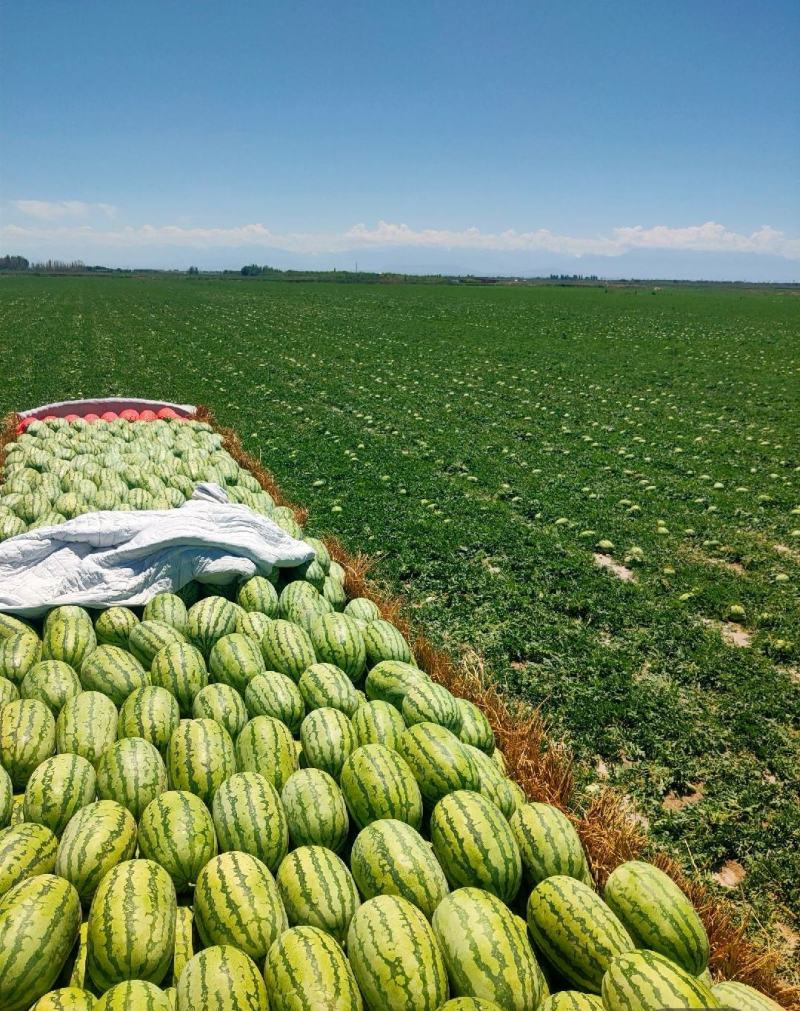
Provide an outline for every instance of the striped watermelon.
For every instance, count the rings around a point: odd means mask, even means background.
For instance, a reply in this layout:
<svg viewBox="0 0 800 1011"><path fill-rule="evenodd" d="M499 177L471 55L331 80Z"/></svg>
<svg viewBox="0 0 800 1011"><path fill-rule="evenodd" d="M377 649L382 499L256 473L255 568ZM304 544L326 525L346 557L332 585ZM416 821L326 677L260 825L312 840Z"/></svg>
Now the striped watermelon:
<svg viewBox="0 0 800 1011"><path fill-rule="evenodd" d="M277 884L290 926L313 926L328 933L341 944L344 943L351 920L360 903L357 886L345 863L330 849L319 846L302 846L289 853L281 863L276 876Z"/></svg>
<svg viewBox="0 0 800 1011"><path fill-rule="evenodd" d="M8 614L0 613L0 642L12 635L23 633L34 634L30 626L23 621Z"/></svg>
<svg viewBox="0 0 800 1011"><path fill-rule="evenodd" d="M602 991L603 1005L606 1011L648 1011L665 1008L714 1008L720 1006L718 1000L709 988L695 977L660 954L645 950L621 952L611 959L607 970L602 979Z"/></svg>
<svg viewBox="0 0 800 1011"><path fill-rule="evenodd" d="M399 753L379 744L367 744L353 751L343 764L340 776L340 785L353 820L360 829L380 819L396 819L419 829L422 821L422 796L412 771Z"/></svg>
<svg viewBox="0 0 800 1011"><path fill-rule="evenodd" d="M171 1011L171 1006L165 992L152 983L139 980L132 980L116 984L104 993L94 1005L89 1005L95 1011Z"/></svg>
<svg viewBox="0 0 800 1011"><path fill-rule="evenodd" d="M366 678L365 689L368 699L373 701L378 700L387 702L401 710L403 699L406 693L412 686L429 682L430 678L423 670L401 661L386 660L371 668Z"/></svg>
<svg viewBox="0 0 800 1011"><path fill-rule="evenodd" d="M81 693L66 702L59 714L56 724L56 745L58 753L69 753L78 754L94 764L103 752L116 740L118 720L117 710L113 702L101 693L90 691Z"/></svg>
<svg viewBox="0 0 800 1011"><path fill-rule="evenodd" d="M95 998L90 992L77 987L70 986L51 991L42 997L33 1007L30 1011L93 1011L96 1007Z"/></svg>
<svg viewBox="0 0 800 1011"><path fill-rule="evenodd" d="M456 737L445 728L433 723L421 723L407 729L401 736L397 749L409 765L419 785L424 799L432 804L454 790L479 790L480 779L472 759Z"/></svg>
<svg viewBox="0 0 800 1011"><path fill-rule="evenodd" d="M191 713L194 699L198 692L208 684L208 675L204 658L197 648L187 643L176 642L162 648L153 659L150 669L152 685L164 688L174 696L179 704L181 715L188 717Z"/></svg>
<svg viewBox="0 0 800 1011"><path fill-rule="evenodd" d="M176 643L186 643L186 637L178 630L163 622L151 620L141 622L132 629L129 636L128 649L144 668L150 669L157 654L167 646Z"/></svg>
<svg viewBox="0 0 800 1011"><path fill-rule="evenodd" d="M29 670L42 659L42 643L32 632L28 631L23 633L15 634L0 640L0 676L10 681L15 685L20 686Z"/></svg>
<svg viewBox="0 0 800 1011"><path fill-rule="evenodd" d="M471 701L461 698L456 698L456 703L460 712L461 724L458 734L460 740L477 748L489 755L495 751L495 743L494 734L488 719L481 709Z"/></svg>
<svg viewBox="0 0 800 1011"><path fill-rule="evenodd" d="M231 944L259 962L265 957L272 944L288 926L286 913L275 880L266 866L258 859L247 853L234 851L221 854L208 862L198 876L193 903L195 925L205 946L217 944Z"/></svg>
<svg viewBox="0 0 800 1011"><path fill-rule="evenodd" d="M99 799L116 800L128 809L137 820L148 804L167 788L167 771L161 755L155 746L140 737L119 739L107 749L96 763L97 779L97 793Z"/></svg>
<svg viewBox="0 0 800 1011"><path fill-rule="evenodd" d="M0 898L18 883L38 875L49 874L54 870L58 843L53 831L43 825L26 822L22 822L0 830Z"/></svg>
<svg viewBox="0 0 800 1011"><path fill-rule="evenodd" d="M326 847L336 852L340 851L347 838L349 830L349 818L344 796L332 776L320 769L308 768L298 770L289 777L282 790L281 799L286 816L291 843L295 847L313 845Z"/></svg>
<svg viewBox="0 0 800 1011"><path fill-rule="evenodd" d="M174 944L176 909L175 889L167 872L155 862L144 859L135 859L118 864L109 871L101 881L92 901L88 917L87 970L95 986L103 991L124 980L137 979L158 984L164 977L171 962Z"/></svg>
<svg viewBox="0 0 800 1011"><path fill-rule="evenodd" d="M306 716L301 726L300 737L304 759L309 767L321 769L338 779L344 762L355 748L355 738L351 722L345 714L333 708L319 708Z"/></svg>
<svg viewBox="0 0 800 1011"><path fill-rule="evenodd" d="M367 660L369 669L384 661L398 661L411 664L413 662L411 650L406 640L397 628L393 624L383 619L379 618L369 622L363 630L363 636L367 654Z"/></svg>
<svg viewBox="0 0 800 1011"><path fill-rule="evenodd" d="M359 705L359 699L350 677L340 668L331 663L321 662L312 665L303 672L298 685L307 712L320 708L328 707L338 709L351 717Z"/></svg>
<svg viewBox="0 0 800 1011"><path fill-rule="evenodd" d="M710 952L708 935L692 904L677 885L662 871L651 864L640 861L628 861L618 866L609 877L604 892L605 901L627 930L637 947L657 951L695 976L700 975L707 966Z"/></svg>
<svg viewBox="0 0 800 1011"><path fill-rule="evenodd" d="M344 586L344 573L340 576L335 567L342 568L335 562L331 562L331 573L326 577L323 586L322 595L331 605L335 611L339 612L343 611L347 598Z"/></svg>
<svg viewBox="0 0 800 1011"><path fill-rule="evenodd" d="M539 1011L603 1011L604 1006L601 998L595 995L570 990L557 992L546 998L539 1006Z"/></svg>
<svg viewBox="0 0 800 1011"><path fill-rule="evenodd" d="M61 970L78 935L81 921L81 910L77 892L69 882L50 874L41 874L18 883L0 898L0 1006L5 1011L24 1011L51 989Z"/></svg>
<svg viewBox="0 0 800 1011"><path fill-rule="evenodd" d="M237 612L235 632L246 635L260 646L261 641L272 620L262 613L257 611L244 611L242 612Z"/></svg>
<svg viewBox="0 0 800 1011"><path fill-rule="evenodd" d="M226 1011L270 1011L270 1004L262 976L254 962L246 954L230 945L208 947L196 955L186 964L180 975L176 989L177 999L177 1011L196 1011L215 1008Z"/></svg>
<svg viewBox="0 0 800 1011"><path fill-rule="evenodd" d="M84 905L90 899L105 874L118 864L131 859L135 853L137 841L136 823L128 810L119 803L109 800L102 800L80 809L68 823L61 836L55 860L55 873L69 881L75 886Z"/></svg>
<svg viewBox="0 0 800 1011"><path fill-rule="evenodd" d="M154 620L169 625L185 635L187 631L188 619L187 607L181 598L174 593L164 592L156 595L145 604L142 617L144 621Z"/></svg>
<svg viewBox="0 0 800 1011"><path fill-rule="evenodd" d="M286 724L293 734L298 732L305 714L305 704L297 684L288 676L276 671L267 671L252 679L244 693L244 700L250 719L259 716L270 716Z"/></svg>
<svg viewBox="0 0 800 1011"><path fill-rule="evenodd" d="M3 767L0 765L0 830L6 827L11 821L12 813L14 802L13 785L10 777Z"/></svg>
<svg viewBox="0 0 800 1011"><path fill-rule="evenodd" d="M288 778L298 767L298 757L296 747L290 731L283 723L269 716L258 716L251 720L245 727L236 741L236 757L240 770L258 773L263 776L280 792Z"/></svg>
<svg viewBox="0 0 800 1011"><path fill-rule="evenodd" d="M711 988L711 992L718 1002L719 1006L733 1008L739 1011L780 1011L780 1005L765 995L744 983L733 981L726 981L715 985Z"/></svg>
<svg viewBox="0 0 800 1011"><path fill-rule="evenodd" d="M488 1001L471 997L458 997L447 1001L442 1005L439 1011L503 1011L495 1003Z"/></svg>
<svg viewBox="0 0 800 1011"><path fill-rule="evenodd" d="M604 975L615 956L633 950L634 943L617 917L590 887L571 877L564 875L555 875L540 882L531 893L528 902L527 914L529 930L536 946L569 983L576 987L599 994Z"/></svg>
<svg viewBox="0 0 800 1011"><path fill-rule="evenodd" d="M24 809L25 821L45 825L59 837L75 812L95 801L96 785L95 770L87 760L78 755L62 754L47 759L38 766L30 776L25 790Z"/></svg>
<svg viewBox="0 0 800 1011"><path fill-rule="evenodd" d="M375 602L367 598L361 597L350 599L345 607L343 613L356 620L366 623L375 621L381 618L380 610Z"/></svg>
<svg viewBox="0 0 800 1011"><path fill-rule="evenodd" d="M140 737L148 741L161 752L165 752L171 735L180 723L180 713L178 702L170 692L160 686L145 686L132 692L120 708L117 729L118 738Z"/></svg>
<svg viewBox="0 0 800 1011"><path fill-rule="evenodd" d="M396 707L384 701L363 702L356 710L351 718L358 746L373 743L381 744L392 749L396 749L401 735L406 728L405 721Z"/></svg>
<svg viewBox="0 0 800 1011"><path fill-rule="evenodd" d="M266 668L258 644L243 634L234 632L218 639L210 651L209 660L209 670L213 680L230 686L238 692L243 692L252 678L264 672Z"/></svg>
<svg viewBox="0 0 800 1011"><path fill-rule="evenodd" d="M216 642L225 635L233 633L235 629L237 612L233 604L221 596L209 596L199 601L189 609L187 623L187 636L190 642L198 648L203 655L207 657Z"/></svg>
<svg viewBox="0 0 800 1011"><path fill-rule="evenodd" d="M279 603L277 591L271 582L264 577L256 576L248 580L241 585L237 595L237 602L245 611L262 613L270 618L277 618L279 611Z"/></svg>
<svg viewBox="0 0 800 1011"><path fill-rule="evenodd" d="M62 660L78 671L85 657L96 648L97 640L91 619L85 609L70 605L55 608L49 612L44 623L42 647L42 659Z"/></svg>
<svg viewBox="0 0 800 1011"><path fill-rule="evenodd" d="M368 899L381 894L399 896L414 904L429 919L439 904L449 892L447 880L429 845L411 825L394 819L384 819L373 823L359 833L352 847L350 863L353 876L363 897Z"/></svg>
<svg viewBox="0 0 800 1011"><path fill-rule="evenodd" d="M309 926L289 928L272 946L267 957L264 974L272 1011L363 1011L363 1001L350 965L341 948L328 933Z"/></svg>
<svg viewBox="0 0 800 1011"><path fill-rule="evenodd" d="M236 770L236 756L232 740L226 730L214 721L206 719L183 720L171 736L167 751L167 768L169 787L173 790L186 790L200 797L209 806L217 789Z"/></svg>
<svg viewBox="0 0 800 1011"><path fill-rule="evenodd" d="M103 692L118 708L133 691L150 684L150 675L133 655L119 647L104 645L97 648L85 659L80 669L80 680L84 690ZM149 623L141 623L140 628L145 629Z"/></svg>
<svg viewBox="0 0 800 1011"><path fill-rule="evenodd" d="M9 702L14 701L20 698L20 693L17 687L13 682L6 678L0 676L0 709Z"/></svg>
<svg viewBox="0 0 800 1011"><path fill-rule="evenodd" d="M453 992L458 995L485 999L495 1003L506 1011L535 1011L547 990L543 974L528 941L524 923L496 896L478 888L466 887L455 891L444 899L434 912L432 919L433 930L444 956Z"/></svg>
<svg viewBox="0 0 800 1011"><path fill-rule="evenodd" d="M370 1011L397 1011L403 1009L418 1011L436 1011L449 995L448 979L443 956L429 923L418 909L405 899L396 896L382 895L368 900L358 909L351 922L347 940L347 951L357 981Z"/></svg>
<svg viewBox="0 0 800 1011"><path fill-rule="evenodd" d="M294 681L298 682L303 672L317 660L315 650L307 633L298 624L278 618L267 629L261 641L261 651L267 669L278 671L287 675Z"/></svg>
<svg viewBox="0 0 800 1011"><path fill-rule="evenodd" d="M215 721L225 728L232 738L237 737L248 721L248 714L243 699L236 689L227 684L221 683L208 684L197 695L193 703L192 714L194 718L207 718Z"/></svg>
<svg viewBox="0 0 800 1011"><path fill-rule="evenodd" d="M554 875L567 875L594 887L583 847L572 823L564 813L552 805L541 803L527 803L517 808L509 820L520 850L527 879L534 884Z"/></svg>
<svg viewBox="0 0 800 1011"><path fill-rule="evenodd" d="M333 613L333 607L320 595L315 592L315 596L307 598L302 596L297 600L292 602L286 609L285 618L299 626L310 635L312 627L319 617Z"/></svg>
<svg viewBox="0 0 800 1011"><path fill-rule="evenodd" d="M499 809L480 794L465 790L458 790L442 798L435 806L430 823L431 843L452 887L471 886L485 889L506 902L512 901L520 887L522 870L519 850L510 827Z"/></svg>
<svg viewBox="0 0 800 1011"><path fill-rule="evenodd" d="M330 613L330 609L324 603L320 603L323 599L317 589L310 583L302 579L294 579L286 584L281 591L279 599L279 607L278 614L281 618L290 620L293 613L309 608L318 613Z"/></svg>
<svg viewBox="0 0 800 1011"><path fill-rule="evenodd" d="M289 840L287 817L280 796L272 784L263 776L254 772L241 772L233 775L221 785L214 796L212 808L214 826L221 852L238 851L255 856L273 873L288 851Z"/></svg>
<svg viewBox="0 0 800 1011"><path fill-rule="evenodd" d="M7 703L0 712L0 763L7 771L16 789L24 789L30 775L42 761L54 753L56 737L55 721L49 709L44 703L34 699L21 699Z"/></svg>
<svg viewBox="0 0 800 1011"><path fill-rule="evenodd" d="M511 818L520 802L525 803L525 798L519 787L506 777L488 755L479 749L467 744L462 744L470 756L478 772L480 783L480 793L498 807L506 818Z"/></svg>
<svg viewBox="0 0 800 1011"><path fill-rule="evenodd" d="M217 841L211 815L202 800L188 791L166 791L151 801L144 809L139 822L138 837L139 849L142 856L157 863L168 872L178 893L195 883L202 868L217 852Z"/></svg>
<svg viewBox="0 0 800 1011"><path fill-rule="evenodd" d="M306 544L311 547L314 552L316 561L326 575L330 572L331 562L331 556L328 548L322 540L312 536L308 536L304 538Z"/></svg>
<svg viewBox="0 0 800 1011"><path fill-rule="evenodd" d="M412 686L404 696L401 709L404 720L407 726L425 722L435 723L445 727L456 735L459 733L461 725L460 711L454 697L444 686L429 681Z"/></svg>
<svg viewBox="0 0 800 1011"><path fill-rule="evenodd" d="M313 558L304 568L304 579L316 588L318 592L322 591L327 573L319 563Z"/></svg>
<svg viewBox="0 0 800 1011"><path fill-rule="evenodd" d="M140 621L133 611L125 607L115 606L100 613L95 620L95 630L97 643L118 646L127 650L130 632Z"/></svg>
<svg viewBox="0 0 800 1011"><path fill-rule="evenodd" d="M344 587L346 580L347 574L345 569L341 563L333 559L331 559L329 570L329 575L332 580L339 583Z"/></svg>
<svg viewBox="0 0 800 1011"><path fill-rule="evenodd" d="M344 671L355 683L363 677L366 667L366 658L365 645L361 631L353 620L344 614L333 613L320 615L313 623L309 633L318 659L322 662L332 664Z"/></svg>
<svg viewBox="0 0 800 1011"><path fill-rule="evenodd" d="M25 675L20 688L20 697L37 699L46 704L56 718L67 700L76 696L82 689L81 683L75 671L67 664L61 661L49 660L34 664Z"/></svg>
<svg viewBox="0 0 800 1011"><path fill-rule="evenodd" d="M183 968L194 955L193 921L194 919L191 907L178 905L176 916L176 929L172 971L172 981L176 984Z"/></svg>

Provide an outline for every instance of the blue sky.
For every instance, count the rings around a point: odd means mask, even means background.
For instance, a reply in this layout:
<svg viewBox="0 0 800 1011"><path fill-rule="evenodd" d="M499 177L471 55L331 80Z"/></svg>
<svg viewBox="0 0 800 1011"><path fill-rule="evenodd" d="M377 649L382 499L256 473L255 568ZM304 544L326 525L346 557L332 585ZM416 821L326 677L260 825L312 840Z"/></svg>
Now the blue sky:
<svg viewBox="0 0 800 1011"><path fill-rule="evenodd" d="M202 0L6 3L0 5L0 251L81 259L115 265L234 266L253 261L283 265L359 265L365 268L541 272L564 270L605 274L800 279L800 70L800 5L789 0L636 2L372 2L212 3Z"/></svg>

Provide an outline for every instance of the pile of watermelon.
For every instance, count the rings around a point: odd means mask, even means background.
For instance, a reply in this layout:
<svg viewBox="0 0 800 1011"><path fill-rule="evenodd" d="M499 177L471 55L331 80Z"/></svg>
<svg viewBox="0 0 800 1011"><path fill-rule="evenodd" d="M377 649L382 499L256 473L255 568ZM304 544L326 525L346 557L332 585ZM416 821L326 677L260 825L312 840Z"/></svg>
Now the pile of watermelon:
<svg viewBox="0 0 800 1011"><path fill-rule="evenodd" d="M209 592L197 584L154 596L140 612L116 606L93 614L73 606L55 608L37 625L0 614L0 1009L143 1011L311 1011L627 1011L730 1006L761 1011L778 1005L740 983L711 984L707 932L684 893L654 866L633 860L616 869L599 895L574 825L557 807L529 802L507 771L482 710L433 681L418 665L407 640L367 598L346 599L343 571L320 540L307 537L316 557L304 566ZM177 502L196 480L218 480L249 506L274 516L295 534L303 532L227 454L210 427L167 419L139 425L122 420L99 424L33 423L9 451L3 502L26 525L46 508L65 516L63 495L90 509L112 486L127 501Z"/></svg>

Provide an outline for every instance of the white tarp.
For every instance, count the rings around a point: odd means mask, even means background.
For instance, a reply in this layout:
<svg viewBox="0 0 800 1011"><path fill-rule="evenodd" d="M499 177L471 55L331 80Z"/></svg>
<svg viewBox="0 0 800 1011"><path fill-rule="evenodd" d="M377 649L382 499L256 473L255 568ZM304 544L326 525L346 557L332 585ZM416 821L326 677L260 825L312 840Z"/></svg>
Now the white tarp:
<svg viewBox="0 0 800 1011"><path fill-rule="evenodd" d="M192 580L218 584L268 573L275 567L295 566L310 560L314 551L303 542L291 537L272 521L242 505L230 503L221 487L213 484L199 484L192 498L177 509L145 511L104 511L84 514L57 526L37 529L0 542L0 611L34 618L53 606L68 604L95 607L143 605L156 592L178 590Z"/></svg>

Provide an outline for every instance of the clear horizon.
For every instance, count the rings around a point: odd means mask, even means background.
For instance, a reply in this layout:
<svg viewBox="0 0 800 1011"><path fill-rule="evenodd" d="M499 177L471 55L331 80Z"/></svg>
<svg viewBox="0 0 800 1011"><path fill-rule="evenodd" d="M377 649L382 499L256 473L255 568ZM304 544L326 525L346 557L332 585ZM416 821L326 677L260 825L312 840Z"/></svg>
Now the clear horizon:
<svg viewBox="0 0 800 1011"><path fill-rule="evenodd" d="M535 275L577 273L607 276L791 282L800 280L800 122L786 111L800 92L800 8L790 2L677 4L657 11L629 1L608 10L584 0L562 10L511 1L488 12L481 4L410 4L386 10L350 0L334 11L316 1L287 6L246 3L226 11L205 2L86 4L77 9L49 1L0 9L0 143L4 152L0 190L0 252L124 267L237 268L248 262L312 269L352 268L406 272Z"/></svg>

